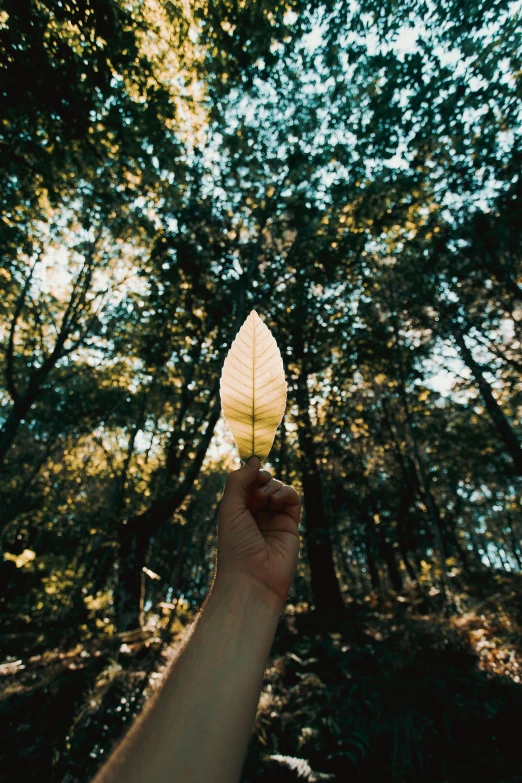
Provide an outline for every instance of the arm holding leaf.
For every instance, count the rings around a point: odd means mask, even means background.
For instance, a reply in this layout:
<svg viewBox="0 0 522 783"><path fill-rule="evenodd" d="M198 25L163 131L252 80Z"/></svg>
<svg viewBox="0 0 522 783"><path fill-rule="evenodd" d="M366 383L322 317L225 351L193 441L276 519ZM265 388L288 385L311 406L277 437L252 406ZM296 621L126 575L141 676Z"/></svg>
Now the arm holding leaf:
<svg viewBox="0 0 522 783"><path fill-rule="evenodd" d="M188 642L168 673L159 692L97 777L95 783L233 783L239 780L255 716L264 670L276 629L296 568L299 545L300 498L294 489L272 479L268 472L259 470L259 460L253 457L246 465L229 475L220 509L217 570L214 584Z"/></svg>
<svg viewBox="0 0 522 783"><path fill-rule="evenodd" d="M219 513L217 566L215 580L188 642L169 671L159 692L97 777L95 783L216 783L235 783L239 780L255 716L265 665L296 568L299 546L300 497L295 490L272 478L268 471L260 470L259 456L254 456L242 467L228 476ZM264 457L269 452L282 412L271 416L269 407L254 403L250 407L251 415L242 430L247 450L249 441ZM272 397L281 404L281 376L271 375L262 382L269 387L275 377ZM262 385L254 372L249 389L255 392ZM266 426L266 419L271 421L271 433Z"/></svg>

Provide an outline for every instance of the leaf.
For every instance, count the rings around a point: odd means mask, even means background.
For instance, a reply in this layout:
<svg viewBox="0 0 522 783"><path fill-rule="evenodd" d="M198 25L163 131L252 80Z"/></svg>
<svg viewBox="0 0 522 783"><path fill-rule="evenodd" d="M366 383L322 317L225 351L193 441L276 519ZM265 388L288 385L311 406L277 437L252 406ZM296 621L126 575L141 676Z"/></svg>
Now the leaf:
<svg viewBox="0 0 522 783"><path fill-rule="evenodd" d="M221 376L220 393L224 416L238 447L241 459L246 460L255 455L262 461L267 457L272 446L276 430L282 419L286 405L286 383L282 359L278 346L268 327L264 324L254 309L248 317L235 338L225 360Z"/></svg>

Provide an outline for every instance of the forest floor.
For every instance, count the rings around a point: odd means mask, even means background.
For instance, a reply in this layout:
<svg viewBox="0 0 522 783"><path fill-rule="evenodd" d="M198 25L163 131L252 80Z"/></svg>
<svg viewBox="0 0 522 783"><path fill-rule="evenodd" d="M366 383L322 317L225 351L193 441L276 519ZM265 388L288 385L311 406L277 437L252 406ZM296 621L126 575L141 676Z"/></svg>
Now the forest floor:
<svg viewBox="0 0 522 783"><path fill-rule="evenodd" d="M334 629L325 629L305 606L288 606L281 620L266 675L243 777L244 783L302 781L396 781L400 783L455 783L470 779L488 779L497 783L519 783L522 779L519 742L522 717L522 578L492 575L458 593L454 612L441 612L440 595L369 596L362 602L349 604L346 618ZM164 669L182 643L185 630L179 624L166 637L152 631L122 638L106 637L50 650L34 648L20 637L20 656L4 655L0 667L0 767L10 783L87 783L160 680Z"/></svg>

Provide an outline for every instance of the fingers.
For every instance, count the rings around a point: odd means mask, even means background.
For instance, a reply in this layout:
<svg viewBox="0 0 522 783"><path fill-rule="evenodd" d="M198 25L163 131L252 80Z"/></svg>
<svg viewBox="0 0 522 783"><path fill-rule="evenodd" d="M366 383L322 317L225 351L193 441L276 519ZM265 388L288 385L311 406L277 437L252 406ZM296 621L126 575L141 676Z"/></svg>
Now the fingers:
<svg viewBox="0 0 522 783"><path fill-rule="evenodd" d="M283 510L292 517L297 524L299 524L301 512L301 499L298 493L292 486L287 485L283 485L270 496L270 506L275 510Z"/></svg>
<svg viewBox="0 0 522 783"><path fill-rule="evenodd" d="M293 487L285 484L275 479L269 479L263 486L257 487L256 494L257 498L262 502L262 507L266 507L264 503L268 502L268 508L277 511L283 511L291 516L297 524L299 524L301 511L301 500L299 495Z"/></svg>
<svg viewBox="0 0 522 783"><path fill-rule="evenodd" d="M221 504L221 511L225 514L231 514L235 515L241 512L246 507L247 493L255 484L259 474L260 460L256 457L252 457L248 462L239 469L230 473L227 478Z"/></svg>
<svg viewBox="0 0 522 783"><path fill-rule="evenodd" d="M256 457L252 457L247 463L238 470L232 472L228 476L221 504L220 519L235 519L248 508L252 511L264 509L284 512L294 519L295 523L299 524L301 509L301 502L300 497L294 488L272 477L270 472L266 470L260 470L260 460Z"/></svg>
<svg viewBox="0 0 522 783"><path fill-rule="evenodd" d="M232 472L228 475L225 487L225 493L232 493L246 496L246 492L255 482L259 474L260 462L257 457L251 457L246 464L237 470Z"/></svg>
<svg viewBox="0 0 522 783"><path fill-rule="evenodd" d="M272 477L271 473L267 470L263 469L259 471L256 481L254 485L257 489L262 486L269 482Z"/></svg>
<svg viewBox="0 0 522 783"><path fill-rule="evenodd" d="M259 497L266 499L270 497L284 486L282 482L273 478L269 478L267 482L263 485L258 487L257 490Z"/></svg>

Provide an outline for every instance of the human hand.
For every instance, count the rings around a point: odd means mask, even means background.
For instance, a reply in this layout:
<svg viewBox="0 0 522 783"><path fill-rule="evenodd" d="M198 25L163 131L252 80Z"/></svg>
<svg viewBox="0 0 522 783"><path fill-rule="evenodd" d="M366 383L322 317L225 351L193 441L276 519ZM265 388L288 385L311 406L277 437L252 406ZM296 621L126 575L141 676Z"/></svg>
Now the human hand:
<svg viewBox="0 0 522 783"><path fill-rule="evenodd" d="M242 583L246 581L261 589L284 605L296 570L299 547L299 525L301 510L301 499L294 488L272 478L268 471L260 470L260 460L253 456L247 464L229 474L220 507L218 532L217 583L223 579L236 579Z"/></svg>

